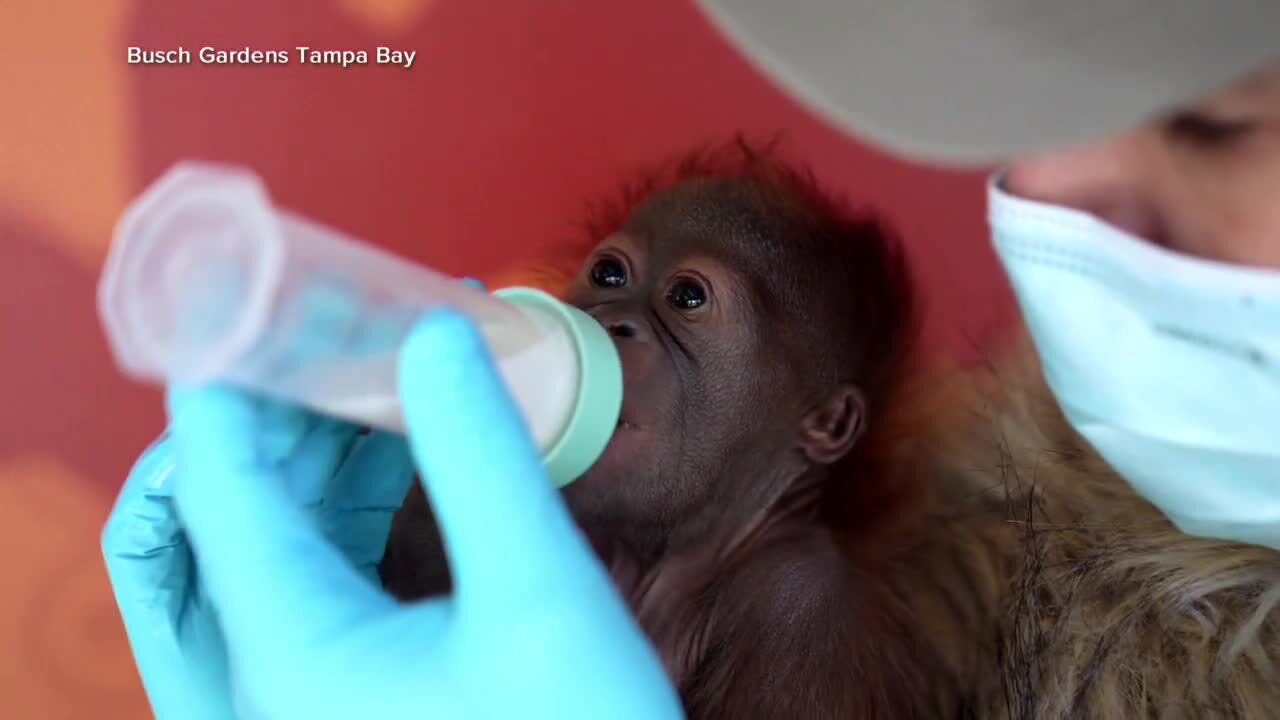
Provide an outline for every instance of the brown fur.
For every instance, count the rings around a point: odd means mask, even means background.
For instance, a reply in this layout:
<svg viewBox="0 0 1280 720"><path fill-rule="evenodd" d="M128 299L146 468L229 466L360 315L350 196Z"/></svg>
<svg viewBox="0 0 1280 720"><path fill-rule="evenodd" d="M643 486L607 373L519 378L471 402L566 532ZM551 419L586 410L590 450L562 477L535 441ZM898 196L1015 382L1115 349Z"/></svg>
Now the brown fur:
<svg viewBox="0 0 1280 720"><path fill-rule="evenodd" d="M993 639L999 684L974 678L981 718L1267 718L1280 714L1280 551L1186 536L1116 475L1066 423L1039 372L1033 349L1024 339L1001 366L931 380L950 389L947 401L937 401L926 432L906 433L922 468L955 498L979 492L1003 514L1003 531L973 518L965 509L936 507L928 512L960 523L965 529L951 537L959 571L969 577L950 586L950 594L986 593L991 582L1002 596L1000 621ZM988 566L971 558L990 551L994 536L997 549Z"/></svg>
<svg viewBox="0 0 1280 720"><path fill-rule="evenodd" d="M854 617L844 668L810 668L817 682L861 685L859 717L972 717L1016 720L1070 718L1266 718L1280 714L1280 551L1185 536L1111 470L1066 423L1041 378L1032 348L1023 339L998 366L911 374L913 381L898 391L894 412L874 427L852 479L825 502L849 567L844 580L864 588L859 606L843 609ZM747 673L760 684L803 667L804 648L788 648L781 638L771 649L795 656L732 660L717 672ZM689 708L706 717L775 717L780 708L742 708L712 687L713 706ZM555 264L508 277L556 291L569 276ZM661 624L641 607L638 612L665 652L698 638L663 639ZM818 718L795 686L780 694ZM701 682L728 685L732 679L714 674ZM750 582L727 585L735 593L749 594ZM812 582L801 567L797 582Z"/></svg>

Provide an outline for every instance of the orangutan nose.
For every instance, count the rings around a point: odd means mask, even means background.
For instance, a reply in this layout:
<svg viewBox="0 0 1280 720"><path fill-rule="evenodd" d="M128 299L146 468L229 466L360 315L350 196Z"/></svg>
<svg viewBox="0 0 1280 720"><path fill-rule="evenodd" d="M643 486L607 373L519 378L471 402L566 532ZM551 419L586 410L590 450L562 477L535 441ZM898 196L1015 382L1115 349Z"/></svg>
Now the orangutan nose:
<svg viewBox="0 0 1280 720"><path fill-rule="evenodd" d="M637 324L633 321L624 319L608 322L606 327L611 336L617 339L635 339L641 334Z"/></svg>

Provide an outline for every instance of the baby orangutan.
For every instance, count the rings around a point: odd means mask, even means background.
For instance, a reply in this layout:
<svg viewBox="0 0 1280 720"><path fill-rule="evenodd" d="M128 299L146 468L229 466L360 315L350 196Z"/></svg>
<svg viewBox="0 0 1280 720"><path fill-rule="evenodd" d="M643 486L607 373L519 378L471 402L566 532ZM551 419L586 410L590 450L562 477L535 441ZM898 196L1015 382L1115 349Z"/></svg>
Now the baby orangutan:
<svg viewBox="0 0 1280 720"><path fill-rule="evenodd" d="M615 339L622 361L626 389L620 422L608 449L589 472L564 490L571 510L656 646L692 718L880 718L943 717L962 713L962 696L994 612L991 590L973 588L969 576L921 558L885 571L880 537L914 538L907 508L920 504L917 490L876 471L870 439L886 409L914 330L911 283L900 248L875 221L846 212L820 192L812 181L739 144L692 158L630 193L622 207L595 225L597 243L565 295L568 301L596 317ZM447 591L449 576L425 496L416 487L397 517L381 571L385 585L403 599ZM941 541L945 565L968 564L962 549ZM901 571L913 579L885 577Z"/></svg>

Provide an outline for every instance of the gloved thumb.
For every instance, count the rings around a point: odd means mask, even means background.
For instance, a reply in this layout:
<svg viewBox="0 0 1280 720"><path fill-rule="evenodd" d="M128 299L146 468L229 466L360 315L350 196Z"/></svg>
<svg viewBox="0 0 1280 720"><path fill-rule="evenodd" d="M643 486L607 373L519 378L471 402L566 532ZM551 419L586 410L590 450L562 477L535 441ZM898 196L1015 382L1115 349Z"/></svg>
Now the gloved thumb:
<svg viewBox="0 0 1280 720"><path fill-rule="evenodd" d="M543 467L541 456L478 330L466 317L451 311L436 311L427 315L410 335L401 351L398 380L411 448L450 556L457 601L464 603L500 598L512 605L548 590L548 580L576 562L595 562Z"/></svg>

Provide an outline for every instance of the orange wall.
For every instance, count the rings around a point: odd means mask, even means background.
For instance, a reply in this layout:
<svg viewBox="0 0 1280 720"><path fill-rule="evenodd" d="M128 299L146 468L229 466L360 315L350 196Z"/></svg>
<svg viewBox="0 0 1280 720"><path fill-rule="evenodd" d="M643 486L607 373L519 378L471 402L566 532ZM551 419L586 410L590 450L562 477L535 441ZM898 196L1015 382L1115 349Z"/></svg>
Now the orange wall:
<svg viewBox="0 0 1280 720"><path fill-rule="evenodd" d="M0 9L0 416L0 540L5 578L0 596L0 715L7 717L138 717L145 712L103 575L95 539L109 502L135 455L161 427L160 395L120 379L107 355L94 310L94 285L114 219L132 196L178 158L247 162L263 175L279 202L449 272L482 274L549 252L572 236L585 201L613 188L627 170L741 130L763 136L784 130L789 150L856 201L881 208L908 239L934 311L927 326L933 340L962 353L1003 325L1011 306L982 233L980 176L939 174L903 165L842 137L782 97L721 42L687 0L539 0L336 0L229 2L144 2L140 0L16 0ZM373 49L379 45L418 51L413 68L283 66L129 66L125 54L130 44L150 48L184 47Z"/></svg>

